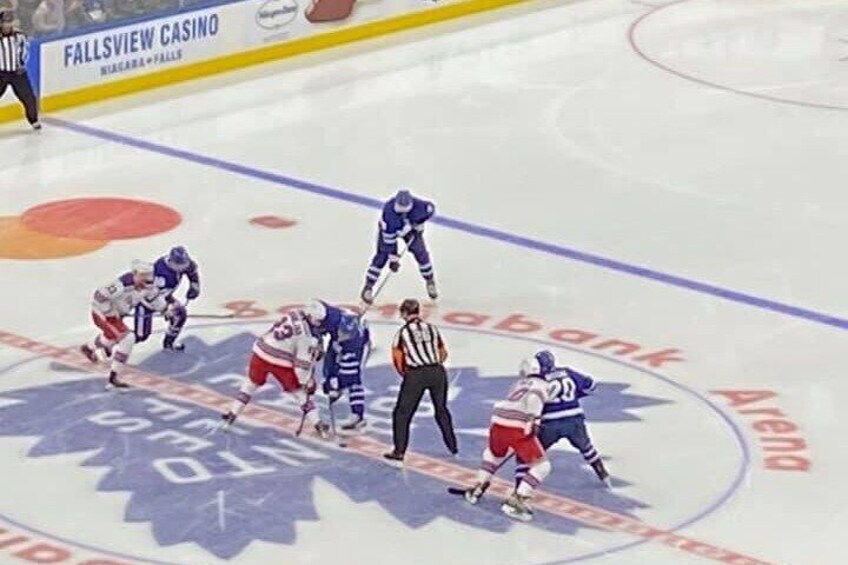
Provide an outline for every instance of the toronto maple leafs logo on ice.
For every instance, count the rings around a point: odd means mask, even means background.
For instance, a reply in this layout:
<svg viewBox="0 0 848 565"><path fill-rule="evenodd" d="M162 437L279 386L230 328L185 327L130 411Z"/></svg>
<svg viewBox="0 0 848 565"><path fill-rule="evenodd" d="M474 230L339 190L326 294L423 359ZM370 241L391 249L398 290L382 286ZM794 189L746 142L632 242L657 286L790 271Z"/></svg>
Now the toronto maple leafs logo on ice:
<svg viewBox="0 0 848 565"><path fill-rule="evenodd" d="M28 457L93 451L83 466L108 469L97 485L98 492L130 492L124 517L127 522L149 523L156 541L163 547L192 541L224 560L237 556L254 540L290 545L296 541L296 522L319 520L312 487L317 478L334 485L355 503L377 503L402 526L418 529L440 518L494 531L506 531L516 524L499 513L471 506L445 494L445 483L425 476L414 476L414 489L402 473L352 452L299 440L274 429L236 425L232 434L204 435L210 423L217 423L218 413L142 390L123 395L104 392L101 380L88 377L3 393L0 414L0 436L39 436ZM239 386L254 334L243 332L211 345L189 337L186 355L154 354L140 368L188 383L198 383L231 397ZM513 374L480 376L475 367L452 367L453 412L463 457L457 464L476 469L482 451L493 401L503 396ZM600 488L577 452L557 449L550 454L555 471L544 488L626 515L646 504ZM390 365L370 366L366 374L368 434L388 444L391 436L390 418L399 379ZM587 399L586 410L592 423L636 421L640 410L668 401L628 393L628 384L601 382L596 399ZM435 426L418 415L412 450L442 456L444 448ZM585 526L573 521L540 513L533 526L568 535ZM270 384L254 398L257 404L294 414L296 409ZM343 412L347 405L340 401L336 411Z"/></svg>

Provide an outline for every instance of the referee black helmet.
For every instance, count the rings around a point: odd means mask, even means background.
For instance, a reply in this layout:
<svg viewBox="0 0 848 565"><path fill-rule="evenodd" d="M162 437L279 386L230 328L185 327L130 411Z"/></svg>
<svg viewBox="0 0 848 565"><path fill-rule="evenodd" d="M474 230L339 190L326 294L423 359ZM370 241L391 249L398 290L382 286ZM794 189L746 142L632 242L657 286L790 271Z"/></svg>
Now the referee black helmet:
<svg viewBox="0 0 848 565"><path fill-rule="evenodd" d="M13 23L15 18L14 13L10 10L2 10L0 13L0 23Z"/></svg>

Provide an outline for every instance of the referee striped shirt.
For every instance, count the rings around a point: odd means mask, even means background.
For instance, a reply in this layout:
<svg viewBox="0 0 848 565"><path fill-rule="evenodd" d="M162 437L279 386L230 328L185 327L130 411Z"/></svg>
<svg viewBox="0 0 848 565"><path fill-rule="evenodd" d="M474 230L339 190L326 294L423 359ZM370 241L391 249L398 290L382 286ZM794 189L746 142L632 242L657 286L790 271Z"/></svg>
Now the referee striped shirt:
<svg viewBox="0 0 848 565"><path fill-rule="evenodd" d="M444 362L447 357L447 352L440 333L437 327L418 318L414 318L403 325L397 333L393 345L393 360L398 371L402 373L409 369L430 366L437 366Z"/></svg>
<svg viewBox="0 0 848 565"><path fill-rule="evenodd" d="M28 57L28 41L23 33L16 31L8 35L0 34L0 72L12 73L17 72L26 65Z"/></svg>

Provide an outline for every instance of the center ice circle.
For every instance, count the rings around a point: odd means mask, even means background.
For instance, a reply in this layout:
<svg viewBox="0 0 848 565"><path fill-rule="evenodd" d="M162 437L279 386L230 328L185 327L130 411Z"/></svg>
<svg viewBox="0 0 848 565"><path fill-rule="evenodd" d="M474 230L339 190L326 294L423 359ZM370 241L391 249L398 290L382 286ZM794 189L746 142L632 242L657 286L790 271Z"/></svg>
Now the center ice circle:
<svg viewBox="0 0 848 565"><path fill-rule="evenodd" d="M511 342L521 348L522 355L533 350L535 346L547 347L559 352L567 351L570 357L562 360L566 362L577 357L591 358L634 371L680 395L696 401L705 409L713 413L728 426L731 435L739 450L739 468L730 484L725 487L706 505L692 513L667 531L672 531L692 524L704 518L719 508L730 498L740 485L748 464L747 448L738 429L713 403L699 393L656 372L603 354L541 339L461 327L445 326L444 330L451 343L455 344L456 358L455 364L463 365L469 349L475 347L464 344L463 339L477 343L491 339L497 342ZM151 563L168 563L162 561L119 553L49 534L19 523L0 513L3 519L16 526L68 544L121 558ZM249 322L239 321L195 326L191 328L212 341L216 338L233 334L232 330L249 326L267 326L268 320ZM600 551L573 556L548 563L568 563L590 559L597 556L625 550L645 542L647 540L636 540L632 542L606 547ZM508 347L486 347L487 350L499 349L504 352L504 359L517 360L517 352ZM0 369L1 375L21 366L42 359L36 357ZM375 321L377 332L391 331L388 327L394 328L397 324ZM602 452L610 451L614 457L614 451L605 449L602 444L598 446ZM511 373L514 368L510 365L503 369ZM599 380L604 380L605 374L596 374ZM627 469L618 469L623 475L627 475ZM507 383L502 382L500 388L506 389ZM612 471L615 476L617 470L613 465ZM455 410L460 410L464 408L461 404ZM382 339L377 343L381 344L387 341ZM590 426L599 425L591 422L590 413Z"/></svg>

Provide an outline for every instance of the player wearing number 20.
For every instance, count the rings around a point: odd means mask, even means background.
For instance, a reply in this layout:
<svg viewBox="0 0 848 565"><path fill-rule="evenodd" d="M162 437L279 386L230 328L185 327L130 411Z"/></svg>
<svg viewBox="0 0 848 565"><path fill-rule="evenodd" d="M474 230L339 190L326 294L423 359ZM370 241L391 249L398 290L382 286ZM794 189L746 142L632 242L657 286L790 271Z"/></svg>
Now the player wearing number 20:
<svg viewBox="0 0 848 565"><path fill-rule="evenodd" d="M293 310L286 313L265 333L256 340L253 346L253 352L249 362L249 381L243 384L230 408L222 417L225 428L232 425L250 401L254 392L266 383L270 374L286 392L294 395L301 407L303 425L310 425L321 438L329 438L329 426L321 421L316 407L311 398L316 389L316 382L314 377L315 367L321 353L321 347L317 335L318 313L309 307L303 310Z"/></svg>
<svg viewBox="0 0 848 565"><path fill-rule="evenodd" d="M488 444L483 453L483 461L478 472L476 485L465 492L465 499L474 505L486 490L492 477L514 451L519 464L525 465L528 469L522 481L501 507L503 512L513 518L526 522L533 518L529 502L535 490L550 473L551 465L536 434L544 406L558 393L559 384L546 380L536 359L528 359L521 362L519 379L510 389L506 399L495 403L489 434Z"/></svg>
<svg viewBox="0 0 848 565"><path fill-rule="evenodd" d="M435 214L435 205L431 202L414 197L408 190L400 190L397 194L388 200L383 207L378 231L376 252L367 271L365 284L360 297L367 304L373 304L373 288L387 262L392 273L400 269L400 258L398 252L398 241L401 237L406 243L410 252L414 255L419 266L419 270L426 284L428 295L434 300L438 296L435 282L434 271L424 237L424 224Z"/></svg>
<svg viewBox="0 0 848 565"><path fill-rule="evenodd" d="M542 350L534 356L539 365L542 373L548 381L557 385L555 394L545 403L538 432L538 438L546 451L560 440L565 439L580 452L587 464L591 466L597 476L607 487L611 486L609 475L599 454L593 445L586 426L584 411L579 401L595 391L596 384L593 378L568 367L557 368L555 356L550 351ZM516 484L520 484L528 470L528 466L520 463L516 468Z"/></svg>

